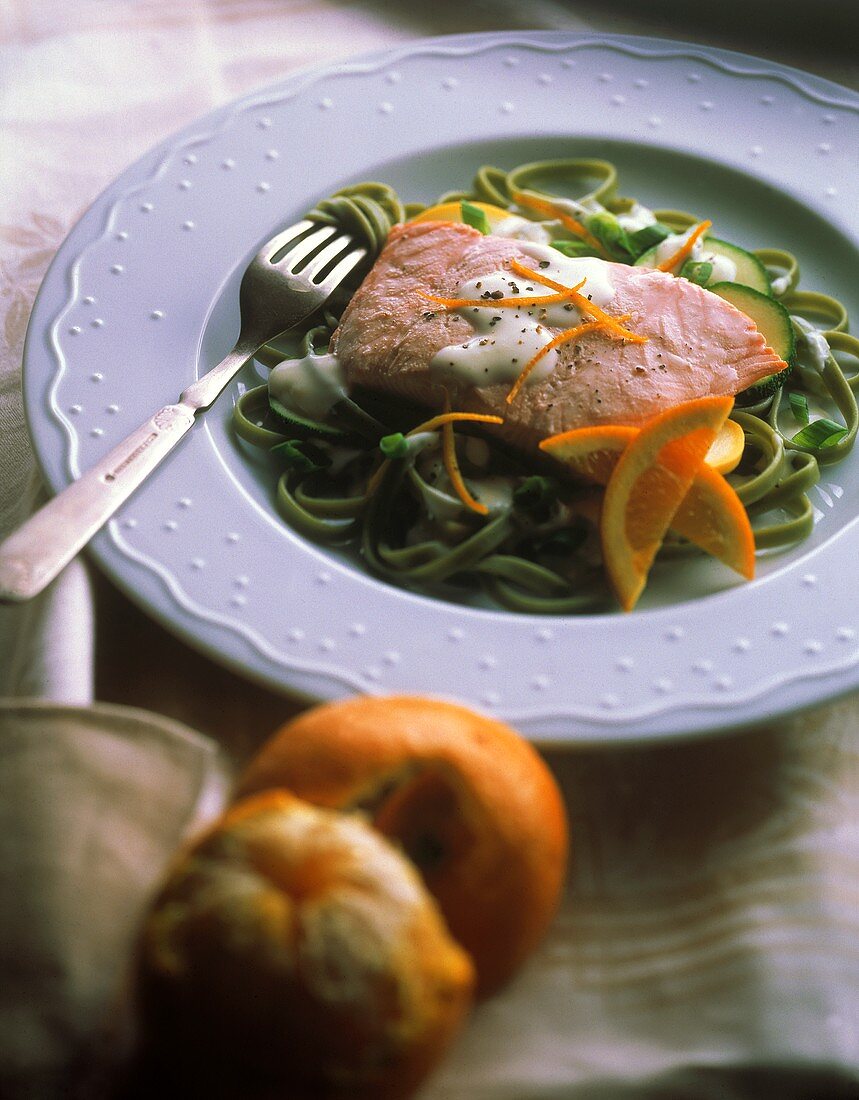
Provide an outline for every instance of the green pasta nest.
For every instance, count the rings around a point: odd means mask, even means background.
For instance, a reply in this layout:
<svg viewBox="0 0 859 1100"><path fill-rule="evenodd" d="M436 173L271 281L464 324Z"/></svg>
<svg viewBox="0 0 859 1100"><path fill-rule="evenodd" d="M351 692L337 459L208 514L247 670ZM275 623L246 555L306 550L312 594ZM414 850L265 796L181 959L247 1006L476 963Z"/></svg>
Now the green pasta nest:
<svg viewBox="0 0 859 1100"><path fill-rule="evenodd" d="M499 606L518 612L560 614L597 611L611 606L586 489L487 437L476 438L470 428L457 430L455 454L474 498L492 500L486 516L467 510L444 472L441 431L407 435L426 417L423 411L356 392L338 401L324 421L313 421L279 405L264 383L243 393L234 406L234 427L243 441L269 452L276 475L274 505L286 521L314 542L356 545L370 571L394 582L457 598L479 586ZM800 357L790 380L732 413L746 436L742 461L729 478L751 519L758 551L783 547L808 537L815 519L808 493L819 477L819 465L839 461L852 449L859 424L855 394L859 375L845 372L844 358L859 359L859 341L849 334L844 305L829 296L798 289L800 273L796 257L778 248L753 251L748 268L766 272L755 290L778 300L790 316ZM520 165L509 172L491 165L480 168L468 190L448 192L437 200L490 203L538 219L534 212L516 205L514 196L571 197L592 210L587 231L616 262L633 263L668 232L682 232L700 219L677 210L655 210L657 228L635 234L618 230L617 216L635 208L635 200L618 196L616 167L604 160L566 159ZM404 203L386 183L368 182L345 188L318 203L308 217L348 230L368 248L371 260L379 254L393 226L419 213L423 206ZM311 321L293 355L324 355L352 288ZM822 362L809 364L802 352L812 339L808 318L829 348ZM589 244L568 234L552 241L566 255L597 254ZM259 361L271 367L290 353L284 344L264 348ZM699 552L678 538L667 539L662 554ZM809 401L843 420L809 414ZM700 265L682 273L707 285Z"/></svg>

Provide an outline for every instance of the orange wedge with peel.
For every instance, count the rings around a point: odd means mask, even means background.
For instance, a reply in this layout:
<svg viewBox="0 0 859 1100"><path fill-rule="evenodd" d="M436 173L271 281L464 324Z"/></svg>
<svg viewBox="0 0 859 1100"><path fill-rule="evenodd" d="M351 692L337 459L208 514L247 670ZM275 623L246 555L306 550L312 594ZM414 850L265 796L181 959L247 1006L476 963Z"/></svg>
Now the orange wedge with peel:
<svg viewBox="0 0 859 1100"><path fill-rule="evenodd" d="M629 611L634 607L645 585L650 568L675 515L704 461L707 453L733 405L733 399L728 397L708 397L694 400L672 408L649 421L623 451L607 483L601 519L601 538L605 568L623 609Z"/></svg>
<svg viewBox="0 0 859 1100"><path fill-rule="evenodd" d="M755 571L755 543L754 534L745 508L734 490L720 473L705 463L698 470L691 488L684 498L671 521L672 530L690 541L749 580L753 579Z"/></svg>
<svg viewBox="0 0 859 1100"><path fill-rule="evenodd" d="M722 475L735 468L741 456L745 437L740 425L729 419L724 422L671 522L671 529L750 580L754 577L754 535L746 512L736 493ZM630 426L607 425L575 429L541 441L540 448L566 465L574 476L598 485L606 485L623 451L639 433L639 429Z"/></svg>
<svg viewBox="0 0 859 1100"><path fill-rule="evenodd" d="M541 449L566 465L575 477L601 485L606 485L621 453L641 429L622 425L603 425L575 429L546 438L539 443ZM744 431L736 421L727 419L721 427L705 458L706 464L721 474L730 472L739 464L745 444Z"/></svg>
<svg viewBox="0 0 859 1100"><path fill-rule="evenodd" d="M606 485L622 453L639 433L640 429L630 426L612 424L575 429L543 439L539 444L540 449L562 462L574 477L600 485Z"/></svg>
<svg viewBox="0 0 859 1100"><path fill-rule="evenodd" d="M671 522L672 530L749 579L754 576L754 537L747 514L736 493L722 475L737 466L744 444L744 432L735 421L726 419ZM571 430L543 440L539 447L566 465L574 476L599 485L606 485L622 453L639 432L638 428L616 425Z"/></svg>

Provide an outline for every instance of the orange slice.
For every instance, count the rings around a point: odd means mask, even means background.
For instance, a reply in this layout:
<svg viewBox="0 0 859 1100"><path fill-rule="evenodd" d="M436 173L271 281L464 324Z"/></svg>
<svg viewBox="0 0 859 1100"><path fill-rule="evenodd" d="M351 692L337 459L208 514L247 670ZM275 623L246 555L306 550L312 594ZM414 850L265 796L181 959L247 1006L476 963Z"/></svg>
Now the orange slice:
<svg viewBox="0 0 859 1100"><path fill-rule="evenodd" d="M451 201L430 207L409 220L410 224L432 221L442 221L463 223L460 201ZM468 200L470 204L484 212L491 228L495 228L498 224L511 216L509 211L495 205L479 201Z"/></svg>
<svg viewBox="0 0 859 1100"><path fill-rule="evenodd" d="M605 425L575 429L546 438L539 443L540 448L568 466L573 475L587 481L602 485L606 484L622 452L640 430L631 426ZM745 444L744 429L735 421L727 419L721 427L705 458L706 464L720 473L730 473L740 462Z"/></svg>
<svg viewBox="0 0 859 1100"><path fill-rule="evenodd" d="M642 592L652 563L675 514L697 474L713 441L732 408L732 398L708 397L694 400L672 408L649 421L623 451L607 484L601 520L601 540L606 571L624 610L632 610Z"/></svg>
<svg viewBox="0 0 859 1100"><path fill-rule="evenodd" d="M755 539L747 513L735 491L720 473L705 463L699 468L692 486L679 506L671 522L672 529L749 580L753 579L755 571Z"/></svg>
<svg viewBox="0 0 859 1100"><path fill-rule="evenodd" d="M754 537L747 514L736 493L722 475L737 466L744 444L744 433L737 423L729 419L724 423L671 522L671 529L750 580L754 574ZM540 443L540 448L564 463L575 476L598 485L606 485L620 456L640 430L629 426L609 425L577 429L548 438Z"/></svg>
<svg viewBox="0 0 859 1100"><path fill-rule="evenodd" d="M636 427L616 425L605 425L574 429L542 440L539 445L541 449L564 463L575 477L601 485L606 485L621 455L634 438L638 436L640 430Z"/></svg>
<svg viewBox="0 0 859 1100"><path fill-rule="evenodd" d="M719 473L725 474L733 471L740 462L745 446L745 434L740 424L733 420L729 419L724 422L706 456L705 464Z"/></svg>

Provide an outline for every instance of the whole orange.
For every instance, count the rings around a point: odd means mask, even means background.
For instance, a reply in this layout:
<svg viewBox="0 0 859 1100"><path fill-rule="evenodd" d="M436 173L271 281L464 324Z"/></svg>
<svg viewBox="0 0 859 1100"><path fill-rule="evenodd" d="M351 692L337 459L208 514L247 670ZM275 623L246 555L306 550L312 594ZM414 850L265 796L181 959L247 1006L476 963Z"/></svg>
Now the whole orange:
<svg viewBox="0 0 859 1100"><path fill-rule="evenodd" d="M317 805L344 810L360 810L415 863L440 907L452 935L474 958L480 995L492 993L508 979L541 939L556 909L564 878L567 855L567 825L563 801L553 776L536 750L506 724L447 701L407 697L358 697L313 708L286 725L261 749L238 784L240 795L282 787Z"/></svg>

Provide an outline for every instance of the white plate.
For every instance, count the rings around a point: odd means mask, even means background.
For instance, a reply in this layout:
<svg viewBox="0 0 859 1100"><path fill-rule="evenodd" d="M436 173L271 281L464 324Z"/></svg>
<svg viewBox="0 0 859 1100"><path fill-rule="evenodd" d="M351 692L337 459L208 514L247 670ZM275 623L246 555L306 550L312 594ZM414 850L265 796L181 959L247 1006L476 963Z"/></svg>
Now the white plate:
<svg viewBox="0 0 859 1100"><path fill-rule="evenodd" d="M58 490L227 351L238 329L237 284L248 259L265 239L336 187L365 178L387 179L407 198L427 200L467 181L482 162L506 165L557 155L605 156L619 164L622 190L652 205L688 208L714 219L722 236L754 246L789 247L802 258L803 286L833 293L859 318L859 172L859 95L812 76L745 56L667 41L623 37L506 33L431 40L301 75L204 118L136 163L99 198L64 243L41 289L27 336L25 398L36 449L50 485ZM759 720L854 689L859 683L859 526L859 465L856 454L825 476L815 500L821 518L807 543L761 562L759 580L737 586L716 567L662 568L647 605L634 613L547 619L461 606L401 591L297 536L272 512L270 474L239 449L229 430L231 397L227 394L93 545L93 553L112 578L149 612L212 657L278 688L324 699L355 692L419 692L455 697L510 720L533 738L578 742L685 736Z"/></svg>

